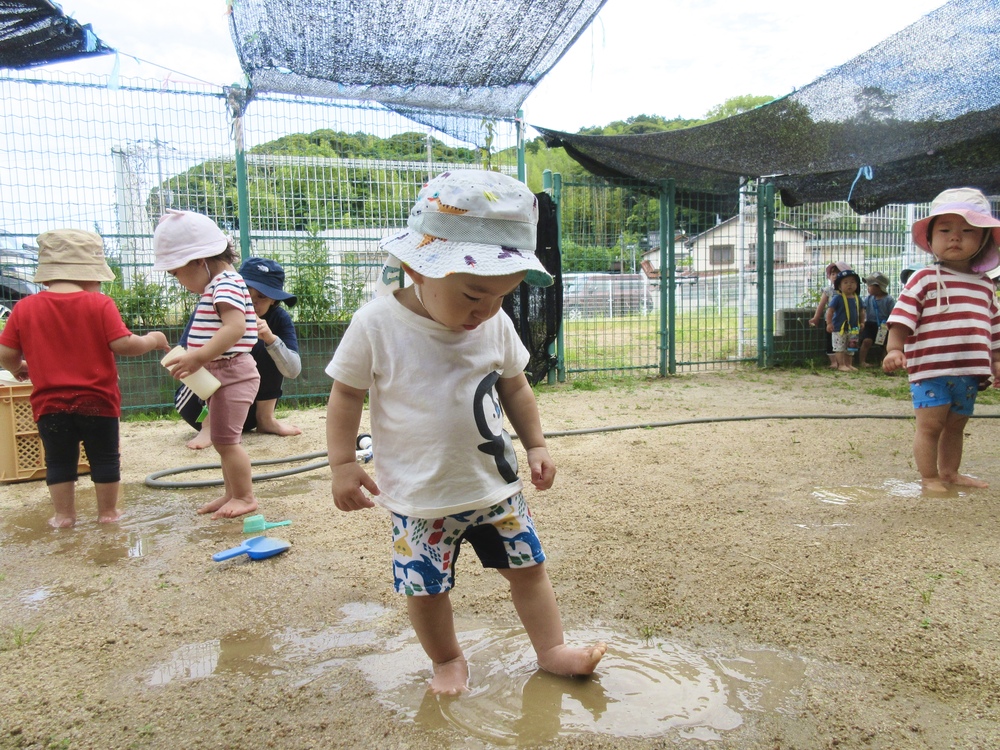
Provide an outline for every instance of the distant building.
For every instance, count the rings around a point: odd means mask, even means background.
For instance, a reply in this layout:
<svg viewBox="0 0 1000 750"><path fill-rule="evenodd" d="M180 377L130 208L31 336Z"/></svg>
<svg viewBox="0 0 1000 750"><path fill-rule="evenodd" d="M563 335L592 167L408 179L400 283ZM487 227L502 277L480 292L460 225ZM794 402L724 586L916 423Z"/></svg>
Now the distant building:
<svg viewBox="0 0 1000 750"><path fill-rule="evenodd" d="M757 256L757 232L756 213L746 220L741 227L735 216L689 239L686 244L691 260L691 270L700 274L707 274L738 270L741 259L743 270L755 269ZM776 222L774 232L774 266L786 266L803 265L811 262L806 246L816 235L783 222Z"/></svg>

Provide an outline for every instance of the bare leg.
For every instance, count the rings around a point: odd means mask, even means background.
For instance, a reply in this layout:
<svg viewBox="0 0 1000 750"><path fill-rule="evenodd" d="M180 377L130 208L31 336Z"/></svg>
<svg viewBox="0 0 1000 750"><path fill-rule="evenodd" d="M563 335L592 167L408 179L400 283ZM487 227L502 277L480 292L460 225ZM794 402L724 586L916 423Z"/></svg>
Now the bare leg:
<svg viewBox="0 0 1000 750"><path fill-rule="evenodd" d="M407 604L410 621L424 650L432 661L434 674L429 687L433 694L456 695L468 690L468 666L456 635L449 592L426 596L407 596Z"/></svg>
<svg viewBox="0 0 1000 750"><path fill-rule="evenodd" d="M52 484L48 486L50 497L54 510L54 515L48 521L49 525L55 528L65 528L72 527L76 522L75 503L75 481Z"/></svg>
<svg viewBox="0 0 1000 750"><path fill-rule="evenodd" d="M551 673L567 676L591 674L608 649L602 641L587 647L572 647L565 645L561 619L553 590L543 563L535 566L515 569L503 569L499 571L510 583L512 600L536 653L540 668Z"/></svg>
<svg viewBox="0 0 1000 750"><path fill-rule="evenodd" d="M256 404L256 418L257 426L256 428L259 433L266 433L287 436L299 435L303 431L297 426L283 423L277 420L275 414L275 410L277 399L270 399L265 401L258 401Z"/></svg>
<svg viewBox="0 0 1000 750"><path fill-rule="evenodd" d="M944 429L944 425L950 411L949 405L915 409L916 427L914 442L914 456L918 471L920 473L924 490L937 493L948 491L939 473L938 462L938 445Z"/></svg>
<svg viewBox="0 0 1000 750"><path fill-rule="evenodd" d="M225 495L201 507L197 513L213 513L213 518L234 518L257 510L258 504L253 493L251 464L249 456L240 443L225 445L214 445L220 456L225 486Z"/></svg>
<svg viewBox="0 0 1000 750"><path fill-rule="evenodd" d="M829 353L828 356L830 363L829 367L834 370L839 369L839 361L837 353Z"/></svg>
<svg viewBox="0 0 1000 750"><path fill-rule="evenodd" d="M212 445L211 431L209 425L209 420L205 419L202 423L200 431L196 436L186 443L186 447L193 450L199 450L204 449Z"/></svg>
<svg viewBox="0 0 1000 750"><path fill-rule="evenodd" d="M97 500L98 520L99 523L109 523L117 521L121 518L122 514L117 508L117 503L119 498L120 482L112 482L108 483L95 483L95 491Z"/></svg>
<svg viewBox="0 0 1000 750"><path fill-rule="evenodd" d="M868 354L873 343L873 339L864 339L860 345L859 354L859 366L862 368L868 368L867 359Z"/></svg>
<svg viewBox="0 0 1000 750"><path fill-rule="evenodd" d="M964 429L968 421L969 417L949 412L945 421L937 446L937 458L940 476L944 482L970 487L985 489L989 487L988 483L978 479L958 472L962 457L964 440Z"/></svg>
<svg viewBox="0 0 1000 750"><path fill-rule="evenodd" d="M850 355L848 352L844 351L836 353L837 361L837 369L840 371L849 372L853 369L850 365Z"/></svg>

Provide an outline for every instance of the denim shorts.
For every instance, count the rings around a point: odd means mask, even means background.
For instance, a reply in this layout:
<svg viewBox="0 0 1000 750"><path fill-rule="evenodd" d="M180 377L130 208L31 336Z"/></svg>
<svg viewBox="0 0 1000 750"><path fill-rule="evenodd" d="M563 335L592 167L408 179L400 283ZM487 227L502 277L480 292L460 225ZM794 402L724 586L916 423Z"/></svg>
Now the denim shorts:
<svg viewBox="0 0 1000 750"><path fill-rule="evenodd" d="M951 405L950 411L963 416L972 416L978 392L979 378L974 376L941 376L910 383L910 388L914 409Z"/></svg>

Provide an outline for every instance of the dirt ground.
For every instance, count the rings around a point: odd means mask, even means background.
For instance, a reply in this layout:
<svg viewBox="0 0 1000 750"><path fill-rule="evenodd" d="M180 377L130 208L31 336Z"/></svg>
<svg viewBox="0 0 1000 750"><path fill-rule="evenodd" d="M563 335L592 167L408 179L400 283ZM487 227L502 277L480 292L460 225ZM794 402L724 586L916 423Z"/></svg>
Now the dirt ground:
<svg viewBox="0 0 1000 750"><path fill-rule="evenodd" d="M1000 420L972 420L965 444L964 470L993 482L994 489L921 497L911 457L912 419L771 419L709 422L550 437L558 474L553 490L528 493L570 640L607 639L610 650L596 678L572 681L535 673L529 649L499 575L482 570L471 551L461 557L453 601L472 670L472 692L457 700L429 698L423 690L430 671L407 623L404 600L391 590L388 519L382 510L342 514L333 508L325 469L257 483L261 514L294 522L266 533L292 542L291 551L268 560L212 562L211 555L243 541L241 521L214 521L194 513L217 489L152 489L142 483L149 472L216 460L213 452L187 451L188 426L174 421L123 424L123 521L111 526L96 525L91 480L81 479L77 528L50 531L44 482L0 485L0 748L495 748L994 748L1000 746L1000 552L997 538ZM693 375L599 388L541 387L538 399L548 433L711 418L793 415L911 415L910 403L885 396L879 374L744 371ZM312 408L287 414L305 433L293 439L251 434L244 443L256 461L324 450L324 411ZM219 476L210 471L174 477L179 480Z"/></svg>

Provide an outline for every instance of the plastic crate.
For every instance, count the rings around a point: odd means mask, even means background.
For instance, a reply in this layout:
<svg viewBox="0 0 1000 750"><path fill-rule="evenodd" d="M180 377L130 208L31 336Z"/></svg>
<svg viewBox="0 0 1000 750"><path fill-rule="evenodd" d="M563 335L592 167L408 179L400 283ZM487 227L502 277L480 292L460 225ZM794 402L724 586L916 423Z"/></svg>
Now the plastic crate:
<svg viewBox="0 0 1000 750"><path fill-rule="evenodd" d="M31 382L16 383L0 380L0 482L14 482L45 478L45 460L43 446L34 421L29 399L32 388ZM81 445L81 456L78 473L88 473L91 469Z"/></svg>

